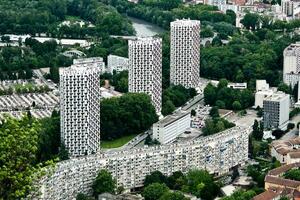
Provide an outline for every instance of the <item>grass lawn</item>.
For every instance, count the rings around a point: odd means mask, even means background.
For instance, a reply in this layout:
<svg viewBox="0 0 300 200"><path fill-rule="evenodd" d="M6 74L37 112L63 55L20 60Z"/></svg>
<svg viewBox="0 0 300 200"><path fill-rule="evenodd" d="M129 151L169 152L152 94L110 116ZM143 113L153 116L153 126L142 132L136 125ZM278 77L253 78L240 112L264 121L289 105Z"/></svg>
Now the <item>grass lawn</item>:
<svg viewBox="0 0 300 200"><path fill-rule="evenodd" d="M134 134L135 135L130 135L126 136L110 141L105 141L101 140L100 144L101 148L108 149L113 148L117 148L122 146L129 142L130 140L137 136L137 133L136 135Z"/></svg>

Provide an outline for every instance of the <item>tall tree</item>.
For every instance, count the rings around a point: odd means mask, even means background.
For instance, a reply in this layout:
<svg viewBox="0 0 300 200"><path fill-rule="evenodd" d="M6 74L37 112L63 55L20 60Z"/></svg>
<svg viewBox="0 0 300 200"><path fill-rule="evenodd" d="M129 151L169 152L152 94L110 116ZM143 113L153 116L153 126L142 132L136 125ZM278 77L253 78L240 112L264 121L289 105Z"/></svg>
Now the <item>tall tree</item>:
<svg viewBox="0 0 300 200"><path fill-rule="evenodd" d="M8 118L0 127L0 148L1 152L0 163L0 196L4 199L20 199L28 194L32 180L32 176L35 171L36 157L37 148L38 140L38 133L41 129L40 124L35 120L26 117L20 120L12 119Z"/></svg>
<svg viewBox="0 0 300 200"><path fill-rule="evenodd" d="M100 171L97 176L95 181L94 182L92 186L93 190L93 193L96 198L99 196L97 195L107 192L113 194L115 193L116 185L116 180L114 180L112 176L108 171L104 170L100 170Z"/></svg>
<svg viewBox="0 0 300 200"><path fill-rule="evenodd" d="M156 200L161 199L159 198L163 196L163 194L169 191L169 188L164 184L157 183L153 183L144 188L142 195L145 199L146 200Z"/></svg>

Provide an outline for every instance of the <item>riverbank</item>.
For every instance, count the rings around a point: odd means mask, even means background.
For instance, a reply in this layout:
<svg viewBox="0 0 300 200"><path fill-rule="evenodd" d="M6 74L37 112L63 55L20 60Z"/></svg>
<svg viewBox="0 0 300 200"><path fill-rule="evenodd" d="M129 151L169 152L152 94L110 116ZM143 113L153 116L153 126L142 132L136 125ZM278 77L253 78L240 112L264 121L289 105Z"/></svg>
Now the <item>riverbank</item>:
<svg viewBox="0 0 300 200"><path fill-rule="evenodd" d="M155 35L160 34L167 31L154 24L147 22L146 21L131 17L128 17L131 22L132 22L133 28L134 28L136 32L136 36L139 37L150 37Z"/></svg>

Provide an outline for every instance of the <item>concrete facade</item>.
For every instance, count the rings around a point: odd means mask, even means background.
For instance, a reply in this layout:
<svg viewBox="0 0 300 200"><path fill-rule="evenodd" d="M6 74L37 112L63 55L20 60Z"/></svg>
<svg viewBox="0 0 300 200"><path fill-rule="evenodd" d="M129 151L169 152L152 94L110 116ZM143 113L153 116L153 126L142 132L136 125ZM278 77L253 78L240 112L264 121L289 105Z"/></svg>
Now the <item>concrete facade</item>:
<svg viewBox="0 0 300 200"><path fill-rule="evenodd" d="M86 58L74 59L73 62L74 65L85 66L85 67L89 66L98 67L100 69L100 73L102 74L106 72L105 64L102 57L89 57L91 58Z"/></svg>
<svg viewBox="0 0 300 200"><path fill-rule="evenodd" d="M147 37L149 38L138 38L135 40L129 40L128 48L129 60L129 76L128 80L129 92L136 93L145 93L149 95L155 108L157 113L161 113L162 95L162 38Z"/></svg>
<svg viewBox="0 0 300 200"><path fill-rule="evenodd" d="M128 70L129 64L129 60L128 58L114 55L110 55L107 58L107 62L109 74L110 72L112 75L115 70L117 74L118 73L122 71Z"/></svg>
<svg viewBox="0 0 300 200"><path fill-rule="evenodd" d="M93 66L88 66L74 65L70 67L62 69L60 75L60 100L61 122L61 140L65 145L68 150L71 157L74 157L92 154L98 151L100 144L100 68Z"/></svg>
<svg viewBox="0 0 300 200"><path fill-rule="evenodd" d="M278 92L264 99L263 104L263 108L264 114L263 118L264 122L264 128L269 128L273 129L274 128L278 128L284 130L287 128L287 125L289 121L289 113L290 99L290 95L286 94L282 92Z"/></svg>
<svg viewBox="0 0 300 200"><path fill-rule="evenodd" d="M283 69L283 80L287 85L291 85L293 86L300 80L300 76L298 75L300 71L300 44L298 41L297 43L289 45L284 51L283 54L284 58Z"/></svg>
<svg viewBox="0 0 300 200"><path fill-rule="evenodd" d="M251 130L239 127L234 127L214 135L200 138L190 141L167 145L131 149L129 150L104 152L93 155L76 158L58 163L56 167L47 169L47 175L40 179L38 183L39 187L35 192L31 194L30 198L36 197L36 198L49 200L56 199L73 199L80 192L88 194L92 192L91 186L99 170L106 169L116 178L118 186L122 186L126 189L131 189L143 186L144 177L157 169L166 175L170 175L176 171L181 171L186 174L190 169L206 169L211 173L220 175L228 172L232 167L244 164L248 159L248 137Z"/></svg>
<svg viewBox="0 0 300 200"><path fill-rule="evenodd" d="M184 111L178 111L178 112L166 117L153 125L153 138L158 140L161 144L166 144L174 140L191 126L191 121L190 112Z"/></svg>
<svg viewBox="0 0 300 200"><path fill-rule="evenodd" d="M264 99L265 99L273 94L274 92L271 88L270 90L269 84L265 81L267 80L256 80L256 85L255 102L255 107L256 109L259 105L260 108L263 108L263 103Z"/></svg>
<svg viewBox="0 0 300 200"><path fill-rule="evenodd" d="M186 88L195 88L198 86L200 79L200 21L183 19L184 20L177 20L171 23L171 48L170 52L171 56L170 61L170 80L171 84L184 86Z"/></svg>

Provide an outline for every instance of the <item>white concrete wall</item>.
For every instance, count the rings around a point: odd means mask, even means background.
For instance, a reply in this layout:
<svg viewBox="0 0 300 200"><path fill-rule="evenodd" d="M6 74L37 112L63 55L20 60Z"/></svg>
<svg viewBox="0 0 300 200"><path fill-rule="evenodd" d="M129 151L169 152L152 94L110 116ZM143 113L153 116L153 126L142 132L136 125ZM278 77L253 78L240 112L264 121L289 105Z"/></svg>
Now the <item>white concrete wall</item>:
<svg viewBox="0 0 300 200"><path fill-rule="evenodd" d="M79 192L90 194L92 193L91 186L100 169L106 169L111 172L114 178L116 178L118 186L124 186L125 190L143 186L145 176L156 170L160 171L166 175L170 175L176 171L181 171L185 173L192 169L206 169L211 173L222 174L227 173L233 166L242 165L248 160L248 137L251 130L238 127L233 128L211 136L190 141L175 144L133 149L121 151L112 151L73 159L58 163L54 169L48 168L48 174L41 178L37 185L38 189L30 194L29 199L45 199L49 200L64 199L74 199Z"/></svg>

